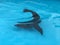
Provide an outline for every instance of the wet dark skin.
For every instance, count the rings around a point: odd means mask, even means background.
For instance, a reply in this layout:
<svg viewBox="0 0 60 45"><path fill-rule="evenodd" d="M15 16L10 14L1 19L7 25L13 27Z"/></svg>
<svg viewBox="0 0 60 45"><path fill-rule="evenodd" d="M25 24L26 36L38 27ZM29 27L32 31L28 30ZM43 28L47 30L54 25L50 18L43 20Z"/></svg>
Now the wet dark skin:
<svg viewBox="0 0 60 45"><path fill-rule="evenodd" d="M43 34L43 30L42 29L39 25L39 23L41 23L40 17L37 13L33 11L28 9L24 9L23 12L31 12L32 14L33 19L25 22L17 22L19 23L14 26L26 28L33 27L34 28L41 33L42 36Z"/></svg>

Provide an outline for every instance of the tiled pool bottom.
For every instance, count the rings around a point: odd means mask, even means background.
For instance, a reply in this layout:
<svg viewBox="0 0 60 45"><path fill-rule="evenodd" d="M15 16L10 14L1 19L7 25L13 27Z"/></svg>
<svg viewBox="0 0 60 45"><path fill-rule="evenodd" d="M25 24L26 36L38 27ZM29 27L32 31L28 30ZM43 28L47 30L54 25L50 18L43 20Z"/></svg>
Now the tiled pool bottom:
<svg viewBox="0 0 60 45"><path fill-rule="evenodd" d="M19 4L17 4L9 2L3 2L5 3L0 3L0 45L59 45L60 39L60 35L59 37L60 33L59 34L60 30L59 32L60 28L60 20L59 22L60 18L60 14L51 12L51 11L50 7L48 7L45 5L39 4L41 5L34 3L30 2L26 2ZM26 9L24 8L30 9L37 12L41 18L42 21L41 24L39 24L42 28L44 32L44 35L42 35L37 31L34 29L28 30L20 28L18 28L14 26L17 22L22 21L27 21L32 19L33 18L29 19L25 20L27 19L21 19L19 18L24 18L32 16L30 13L23 13L23 9Z"/></svg>

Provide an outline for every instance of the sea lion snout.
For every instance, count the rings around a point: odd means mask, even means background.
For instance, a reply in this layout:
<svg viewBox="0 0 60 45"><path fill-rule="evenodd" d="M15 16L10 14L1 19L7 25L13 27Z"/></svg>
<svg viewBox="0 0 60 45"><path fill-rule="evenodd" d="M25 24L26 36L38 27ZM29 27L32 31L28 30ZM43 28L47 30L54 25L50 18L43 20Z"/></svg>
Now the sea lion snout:
<svg viewBox="0 0 60 45"><path fill-rule="evenodd" d="M24 8L23 12L29 12L31 10L25 9Z"/></svg>

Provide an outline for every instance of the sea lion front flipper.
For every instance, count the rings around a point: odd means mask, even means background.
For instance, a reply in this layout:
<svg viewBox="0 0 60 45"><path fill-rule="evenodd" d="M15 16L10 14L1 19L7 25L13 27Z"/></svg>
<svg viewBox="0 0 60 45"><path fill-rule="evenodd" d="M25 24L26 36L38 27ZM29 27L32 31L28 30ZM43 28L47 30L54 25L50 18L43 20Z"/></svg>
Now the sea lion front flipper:
<svg viewBox="0 0 60 45"><path fill-rule="evenodd" d="M42 35L43 35L43 31L41 27L37 24L32 25L34 26L34 28L38 30L41 34Z"/></svg>

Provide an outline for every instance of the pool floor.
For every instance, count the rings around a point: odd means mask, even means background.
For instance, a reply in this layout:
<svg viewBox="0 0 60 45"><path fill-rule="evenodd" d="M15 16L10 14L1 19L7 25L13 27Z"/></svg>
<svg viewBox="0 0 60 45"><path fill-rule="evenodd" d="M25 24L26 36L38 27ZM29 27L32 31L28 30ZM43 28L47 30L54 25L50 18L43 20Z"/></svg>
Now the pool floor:
<svg viewBox="0 0 60 45"><path fill-rule="evenodd" d="M60 13L53 12L55 10L52 8L55 8L53 7L51 7L46 4L42 3L39 3L30 1L26 1L24 2L19 4L10 2L1 2L0 5L0 45L59 45L60 43ZM32 19L33 18L27 19L24 18L30 17L33 15L30 13L23 13L24 8L25 9L29 9L34 11L38 13L41 18L42 22L38 25L43 29L43 35L42 35L35 29L34 28L32 29L16 28L18 27L14 26L17 22L22 21L27 21ZM53 11L51 10L53 9ZM25 19L22 19L23 18Z"/></svg>

